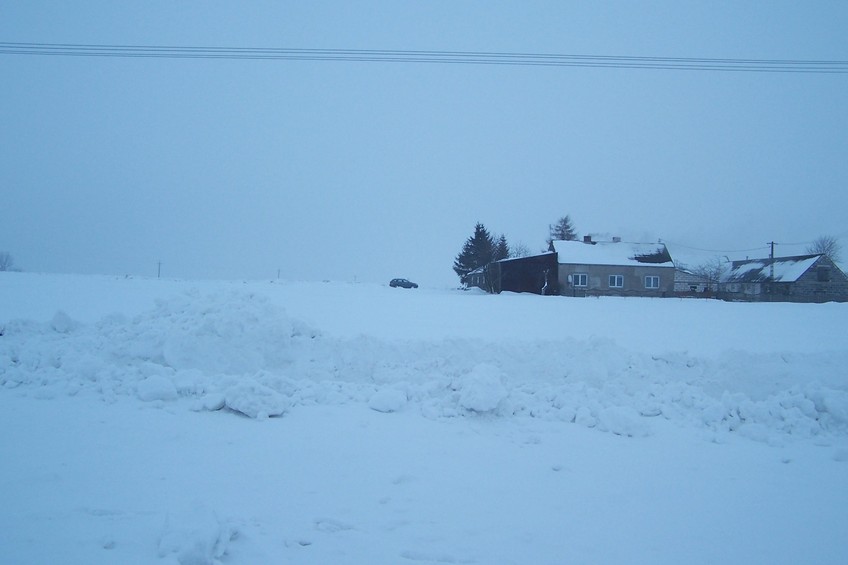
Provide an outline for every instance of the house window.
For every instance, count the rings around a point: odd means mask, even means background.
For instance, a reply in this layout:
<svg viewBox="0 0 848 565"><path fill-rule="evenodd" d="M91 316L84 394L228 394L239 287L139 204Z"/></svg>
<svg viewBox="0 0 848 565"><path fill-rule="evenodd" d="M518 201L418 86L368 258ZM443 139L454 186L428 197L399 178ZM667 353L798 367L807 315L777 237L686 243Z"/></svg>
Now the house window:
<svg viewBox="0 0 848 565"><path fill-rule="evenodd" d="M645 276L645 289L659 289L660 285L660 276Z"/></svg>
<svg viewBox="0 0 848 565"><path fill-rule="evenodd" d="M831 272L829 266L819 266L817 269L817 282L829 282L831 279Z"/></svg>
<svg viewBox="0 0 848 565"><path fill-rule="evenodd" d="M573 279L573 286L578 287L588 287L588 275L584 273L579 273L581 274L576 274L572 275Z"/></svg>
<svg viewBox="0 0 848 565"><path fill-rule="evenodd" d="M609 288L623 288L624 284L624 277L621 275L609 275Z"/></svg>

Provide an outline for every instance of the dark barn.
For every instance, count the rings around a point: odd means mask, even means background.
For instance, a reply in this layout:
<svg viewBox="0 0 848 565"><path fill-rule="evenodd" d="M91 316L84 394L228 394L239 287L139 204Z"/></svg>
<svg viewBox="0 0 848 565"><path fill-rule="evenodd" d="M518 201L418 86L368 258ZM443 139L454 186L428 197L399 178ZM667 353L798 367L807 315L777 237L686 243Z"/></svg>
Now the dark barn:
<svg viewBox="0 0 848 565"><path fill-rule="evenodd" d="M557 294L559 289L557 277L558 269L556 252L539 255L503 260L491 263L486 268L486 277L489 291L494 293L507 292L523 292L539 294Z"/></svg>

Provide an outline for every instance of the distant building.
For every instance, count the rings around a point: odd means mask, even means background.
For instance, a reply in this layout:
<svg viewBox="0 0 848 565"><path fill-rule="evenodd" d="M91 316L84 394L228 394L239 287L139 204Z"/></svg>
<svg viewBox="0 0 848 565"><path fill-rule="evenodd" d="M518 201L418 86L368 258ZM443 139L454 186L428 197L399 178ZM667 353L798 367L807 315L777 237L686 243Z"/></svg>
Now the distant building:
<svg viewBox="0 0 848 565"><path fill-rule="evenodd" d="M584 296L646 296L657 297L673 295L675 280L675 268L667 249L663 243L626 243L615 237L612 241L597 242L588 236L582 241L552 241L551 252L533 256L496 261L469 273L465 279L466 285L479 287L489 292L528 292L546 295Z"/></svg>
<svg viewBox="0 0 848 565"><path fill-rule="evenodd" d="M718 284L716 280L711 280L707 277L696 273L689 268L677 266L674 279L674 291L677 296L690 296L706 297L713 296L717 290Z"/></svg>
<svg viewBox="0 0 848 565"><path fill-rule="evenodd" d="M809 302L848 301L848 278L834 262L825 255L804 255L798 256L737 261L732 262L730 271L720 284L720 297L729 300L784 302Z"/></svg>
<svg viewBox="0 0 848 565"><path fill-rule="evenodd" d="M462 282L469 287L477 287L489 291L486 274L486 266L480 267L466 274Z"/></svg>

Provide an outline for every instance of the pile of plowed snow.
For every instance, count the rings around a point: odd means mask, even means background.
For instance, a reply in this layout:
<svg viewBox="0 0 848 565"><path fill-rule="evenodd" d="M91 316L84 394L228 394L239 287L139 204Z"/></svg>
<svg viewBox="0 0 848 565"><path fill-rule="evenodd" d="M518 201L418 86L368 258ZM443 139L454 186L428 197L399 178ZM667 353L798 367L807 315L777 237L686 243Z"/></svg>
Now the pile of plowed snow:
<svg viewBox="0 0 848 565"><path fill-rule="evenodd" d="M556 327L549 328L546 339L515 339L429 335L412 338L326 333L288 315L282 296L273 294L276 284L244 289L223 285L185 290L136 315L112 314L92 323L76 320L60 310L49 321L4 320L0 343L0 386L44 398L66 395L96 395L107 401L126 398L195 410L221 410L256 418L279 416L304 405L363 403L380 412L414 410L431 419L483 415L500 418L528 417L562 421L627 436L650 435L656 418L704 428L713 438L732 431L763 442L780 443L788 438L848 433L848 351L741 352L730 349L709 355L635 350L606 337L556 337ZM455 290L415 296L415 304L428 300L481 299ZM381 288L373 294L397 304L398 295ZM695 302L675 300L682 317ZM580 299L535 297L540 300L583 303ZM489 307L497 310L499 297L513 306L506 296L490 297ZM609 303L594 300L588 305L609 312ZM642 301L646 319L656 301ZM785 308L773 304L777 317ZM816 305L821 308L839 308L843 305Z"/></svg>

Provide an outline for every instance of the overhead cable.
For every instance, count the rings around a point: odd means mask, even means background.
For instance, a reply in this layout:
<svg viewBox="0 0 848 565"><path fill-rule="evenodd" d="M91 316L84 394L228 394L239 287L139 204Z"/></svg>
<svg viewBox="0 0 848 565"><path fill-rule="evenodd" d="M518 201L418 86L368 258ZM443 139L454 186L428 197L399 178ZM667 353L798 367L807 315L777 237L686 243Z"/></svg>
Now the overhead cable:
<svg viewBox="0 0 848 565"><path fill-rule="evenodd" d="M502 52L433 51L399 50L278 48L135 45L0 42L0 55L84 57L259 60L364 62L532 66L705 71L789 73L848 74L848 60L756 59L616 56Z"/></svg>

